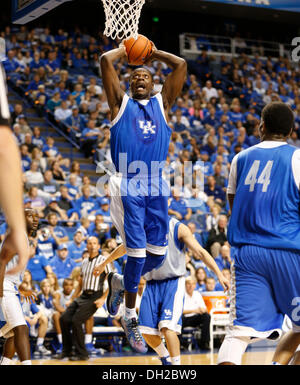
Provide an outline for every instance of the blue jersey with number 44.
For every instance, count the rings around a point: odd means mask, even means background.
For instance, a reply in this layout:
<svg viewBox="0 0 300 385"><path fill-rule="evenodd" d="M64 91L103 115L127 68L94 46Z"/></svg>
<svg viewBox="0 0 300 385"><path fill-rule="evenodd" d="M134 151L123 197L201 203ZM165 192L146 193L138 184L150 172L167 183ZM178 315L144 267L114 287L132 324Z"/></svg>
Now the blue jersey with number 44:
<svg viewBox="0 0 300 385"><path fill-rule="evenodd" d="M232 246L238 246L250 244L266 248L300 251L300 218L299 209L300 205L299 188L296 183L292 165L292 160L296 147L285 144L271 148L266 148L256 145L238 154L236 168L236 190L233 207L228 230L228 240Z"/></svg>

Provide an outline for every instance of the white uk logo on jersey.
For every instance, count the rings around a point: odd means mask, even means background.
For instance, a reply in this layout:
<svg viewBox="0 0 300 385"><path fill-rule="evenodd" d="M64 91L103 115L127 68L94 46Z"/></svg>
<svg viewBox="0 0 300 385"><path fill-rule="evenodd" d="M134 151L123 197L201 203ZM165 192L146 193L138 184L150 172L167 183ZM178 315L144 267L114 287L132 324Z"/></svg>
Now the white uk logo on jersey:
<svg viewBox="0 0 300 385"><path fill-rule="evenodd" d="M156 125L153 125L151 121L141 121L141 120L139 121L140 129L143 130L143 134L155 134L155 131Z"/></svg>
<svg viewBox="0 0 300 385"><path fill-rule="evenodd" d="M169 309L165 309L164 311L166 316L169 317L173 316L172 315L172 311Z"/></svg>

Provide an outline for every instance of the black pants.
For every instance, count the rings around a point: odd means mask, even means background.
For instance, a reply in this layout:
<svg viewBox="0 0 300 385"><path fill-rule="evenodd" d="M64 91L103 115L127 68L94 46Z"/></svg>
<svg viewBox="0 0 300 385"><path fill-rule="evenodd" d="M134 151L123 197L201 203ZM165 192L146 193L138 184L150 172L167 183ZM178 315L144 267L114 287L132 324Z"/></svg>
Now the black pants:
<svg viewBox="0 0 300 385"><path fill-rule="evenodd" d="M71 355L73 346L75 351L74 351L76 355L84 357L88 357L88 353L85 347L85 334L83 330L83 324L96 312L97 308L93 301L99 298L103 294L99 291L92 294L88 295L83 293L80 297L76 298L66 309L64 313L60 316L60 324L62 332L63 352L67 355Z"/></svg>
<svg viewBox="0 0 300 385"><path fill-rule="evenodd" d="M199 342L200 346L200 347L205 345L205 344L209 343L210 339L209 327L210 325L210 316L207 312L202 314L196 314L192 316L188 317L187 317L183 315L182 320L182 328L189 327L200 327L201 331L201 337Z"/></svg>

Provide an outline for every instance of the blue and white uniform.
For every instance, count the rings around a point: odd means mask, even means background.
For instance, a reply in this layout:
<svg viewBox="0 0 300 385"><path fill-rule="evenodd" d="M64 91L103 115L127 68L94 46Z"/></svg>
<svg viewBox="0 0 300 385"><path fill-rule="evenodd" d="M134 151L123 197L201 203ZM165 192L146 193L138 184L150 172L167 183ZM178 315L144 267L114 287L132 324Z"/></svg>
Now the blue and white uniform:
<svg viewBox="0 0 300 385"><path fill-rule="evenodd" d="M165 327L176 332L177 334L181 334L182 316L185 292L185 276L186 268L185 255L183 251L184 245L178 238L178 228L181 223L173 217L169 217L169 243L166 257L162 266L148 273L143 276L147 282L142 297L139 312L140 331L145 334L159 335L161 329Z"/></svg>
<svg viewBox="0 0 300 385"><path fill-rule="evenodd" d="M119 233L127 250L128 256L142 258L146 256L146 250L153 254L164 255L167 247L168 221L168 187L161 177L163 165L167 156L171 131L166 120L163 107L162 97L160 93L149 99L140 101L130 98L125 94L118 114L112 122L111 133L111 155L117 174L110 177L111 213L111 218Z"/></svg>
<svg viewBox="0 0 300 385"><path fill-rule="evenodd" d="M6 338L13 336L12 329L18 326L22 325L26 325L26 323L23 312L20 302L18 294L18 288L22 281L26 268L21 272L13 275L5 273L3 284L3 295L0 308L0 336ZM7 264L6 268L6 272L10 270L16 266L19 258L16 254Z"/></svg>
<svg viewBox="0 0 300 385"><path fill-rule="evenodd" d="M267 338L276 330L280 336L284 314L291 318L294 328L300 330L300 318L298 314L300 307L300 204L300 150L283 142L265 141L237 154L232 161L227 193L235 195L232 213L228 230L228 239L233 249L233 265L232 276L234 280L231 290L231 322L230 334L238 336L246 336L262 338Z"/></svg>

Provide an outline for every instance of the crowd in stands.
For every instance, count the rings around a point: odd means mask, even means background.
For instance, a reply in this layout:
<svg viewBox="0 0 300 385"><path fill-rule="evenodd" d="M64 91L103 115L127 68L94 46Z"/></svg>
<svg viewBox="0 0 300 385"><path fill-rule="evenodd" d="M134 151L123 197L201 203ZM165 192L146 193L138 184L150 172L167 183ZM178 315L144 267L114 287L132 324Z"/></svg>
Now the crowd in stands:
<svg viewBox="0 0 300 385"><path fill-rule="evenodd" d="M165 172L171 179L172 185L170 200L169 215L187 224L201 245L211 253L223 272L230 275L231 254L227 238L227 225L230 213L226 198L226 191L231 160L237 153L259 142L260 111L267 102L280 100L290 105L295 114L295 129L289 142L300 148L300 100L299 96L300 72L285 58L262 60L258 55L251 57L243 53L233 58L213 58L204 49L196 60L188 60L189 72L182 93L170 111L169 119L172 132ZM54 137L44 135L43 129L37 125L30 126L24 106L21 102L11 105L12 129L20 148L24 179L24 205L38 210L40 220L37 241L33 248L24 284L40 293L38 304L43 304L44 312L57 328L57 318L62 309L58 297L67 297L77 280L68 281L78 270L85 255L85 240L92 235L100 239L102 253L109 254L121 241L110 220L110 200L108 186L104 186L104 196L99 195L95 186L88 176L84 176L77 161L64 156L58 150ZM102 86L98 59L100 54L118 45L101 34L94 36L84 34L78 29L71 31L35 28L31 30L24 26L7 27L0 34L6 41L6 58L3 63L9 85L31 104L41 117L48 117L72 142L79 145L86 158L90 158L94 161L110 161L110 116L108 104ZM188 250L186 256L186 275L196 278L195 290L201 292L223 290L213 273ZM155 62L149 68L153 76L154 92L159 92L170 69L161 63ZM123 60L115 64L123 90L129 93L129 79L132 68ZM43 339L49 326L43 328L43 317L39 314L41 308L32 309L30 323L33 327L39 321L38 338ZM114 263L115 270L122 273L126 257ZM188 170L182 171L184 162L191 167L191 180L187 179ZM0 230L2 241L6 230L6 224L2 223Z"/></svg>

